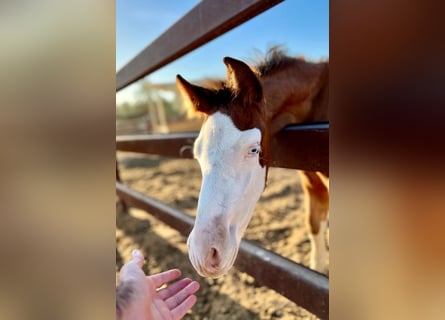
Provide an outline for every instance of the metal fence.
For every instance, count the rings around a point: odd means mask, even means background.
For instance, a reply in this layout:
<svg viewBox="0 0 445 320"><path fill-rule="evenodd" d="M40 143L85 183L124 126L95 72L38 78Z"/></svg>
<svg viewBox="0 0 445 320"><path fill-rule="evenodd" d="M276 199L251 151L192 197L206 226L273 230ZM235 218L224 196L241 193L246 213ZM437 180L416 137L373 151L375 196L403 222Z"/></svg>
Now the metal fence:
<svg viewBox="0 0 445 320"><path fill-rule="evenodd" d="M117 73L116 82L118 91L215 38L283 1L251 0L203 0L135 57ZM329 319L329 282L327 277L243 239L241 244L235 267L253 276L257 282L271 288L322 319ZM306 124L290 126L282 130L276 137L271 146L271 166L316 171L329 172L329 125L325 123ZM116 142L116 150L159 155L178 158L192 158L191 147L198 132L156 135L134 135L118 136ZM194 218L161 202L133 190L120 182L118 166L116 162L116 186L117 194L124 207L131 206L143 209L165 223L187 236L193 227Z"/></svg>

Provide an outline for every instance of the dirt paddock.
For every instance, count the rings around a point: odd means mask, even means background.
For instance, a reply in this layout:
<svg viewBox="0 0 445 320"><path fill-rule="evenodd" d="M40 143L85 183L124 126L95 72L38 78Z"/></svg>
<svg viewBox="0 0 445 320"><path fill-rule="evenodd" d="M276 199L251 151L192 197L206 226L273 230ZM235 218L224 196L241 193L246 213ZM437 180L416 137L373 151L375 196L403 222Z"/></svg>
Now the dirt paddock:
<svg viewBox="0 0 445 320"><path fill-rule="evenodd" d="M318 319L308 312L274 291L260 285L250 276L233 268L226 276L215 280L202 278L194 270L188 258L186 247L186 237L157 220L144 211L131 208L128 215L118 209L116 215L116 277L120 268L130 257L131 249L140 248L148 259L143 271L152 274L171 268L180 268L184 276L200 281L201 288L197 295L198 301L194 308L184 319L206 320L240 319L244 320L263 319ZM245 237L292 260L308 265L310 246L305 227L305 218L303 213L304 203L298 175L295 170L271 168L269 172L268 185L256 207L253 217L246 232ZM158 199L191 215L195 214L201 180L201 175L198 163L194 160L172 159L117 152L121 177L125 184L138 191Z"/></svg>

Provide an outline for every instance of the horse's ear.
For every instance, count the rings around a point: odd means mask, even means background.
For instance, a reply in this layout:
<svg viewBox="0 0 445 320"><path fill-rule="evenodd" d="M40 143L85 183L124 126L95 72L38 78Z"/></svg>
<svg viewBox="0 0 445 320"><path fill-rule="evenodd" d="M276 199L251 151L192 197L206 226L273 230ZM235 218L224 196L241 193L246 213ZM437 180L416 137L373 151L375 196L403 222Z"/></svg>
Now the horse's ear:
<svg viewBox="0 0 445 320"><path fill-rule="evenodd" d="M213 91L202 87L191 84L179 75L177 75L176 80L177 86L185 102L186 107L194 109L194 110L209 114L212 110L213 106L209 103L211 98L214 94Z"/></svg>
<svg viewBox="0 0 445 320"><path fill-rule="evenodd" d="M258 103L262 101L263 97L262 87L260 82L256 74L251 69L248 65L243 62L226 56L223 60L227 68L227 76L228 86L238 93L239 96L244 99L249 103Z"/></svg>

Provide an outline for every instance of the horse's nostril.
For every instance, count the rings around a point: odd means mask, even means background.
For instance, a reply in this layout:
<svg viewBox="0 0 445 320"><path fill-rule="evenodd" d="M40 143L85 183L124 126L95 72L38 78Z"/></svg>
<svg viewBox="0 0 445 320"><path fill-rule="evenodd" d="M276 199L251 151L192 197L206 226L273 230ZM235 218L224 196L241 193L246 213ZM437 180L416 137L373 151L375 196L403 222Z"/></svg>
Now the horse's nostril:
<svg viewBox="0 0 445 320"><path fill-rule="evenodd" d="M214 260L216 258L218 254L216 249L212 247L211 250L211 256Z"/></svg>
<svg viewBox="0 0 445 320"><path fill-rule="evenodd" d="M209 268L215 269L219 268L220 262L220 257L217 249L213 247L211 247L208 255L206 261L206 267Z"/></svg>

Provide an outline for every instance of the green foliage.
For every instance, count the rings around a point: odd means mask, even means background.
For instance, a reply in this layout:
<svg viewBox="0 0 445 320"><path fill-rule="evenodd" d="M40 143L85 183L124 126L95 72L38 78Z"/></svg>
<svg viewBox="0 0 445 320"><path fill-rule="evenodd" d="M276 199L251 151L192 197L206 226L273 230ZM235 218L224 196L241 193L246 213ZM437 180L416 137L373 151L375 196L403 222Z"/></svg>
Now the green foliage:
<svg viewBox="0 0 445 320"><path fill-rule="evenodd" d="M116 118L119 119L126 119L137 118L147 114L147 101L140 100L132 104L125 102L122 104L116 106Z"/></svg>
<svg viewBox="0 0 445 320"><path fill-rule="evenodd" d="M182 110L178 110L178 109L173 101L165 100L167 99L162 98L162 100L164 108L167 121L173 121L177 120L183 116L184 115L184 111Z"/></svg>
<svg viewBox="0 0 445 320"><path fill-rule="evenodd" d="M148 103L156 106L159 102L158 99L161 99L162 104L164 108L165 115L167 122L176 120L182 117L184 113L184 111L176 106L175 100L170 100L165 98L159 91L147 89L145 85L147 84L144 82L142 82L140 87L136 94L136 102L133 103L125 102L116 106L116 119L120 119L122 120L139 118L145 116L149 113Z"/></svg>

